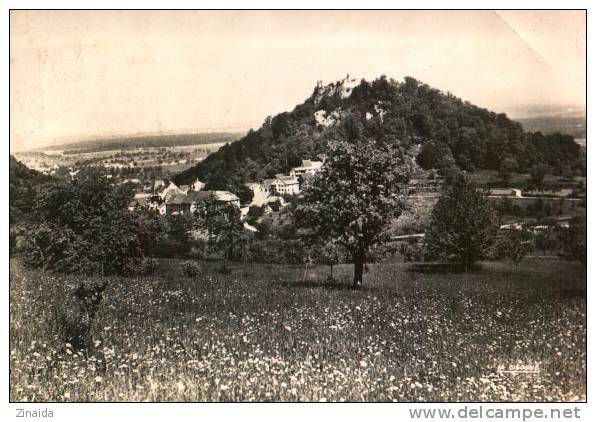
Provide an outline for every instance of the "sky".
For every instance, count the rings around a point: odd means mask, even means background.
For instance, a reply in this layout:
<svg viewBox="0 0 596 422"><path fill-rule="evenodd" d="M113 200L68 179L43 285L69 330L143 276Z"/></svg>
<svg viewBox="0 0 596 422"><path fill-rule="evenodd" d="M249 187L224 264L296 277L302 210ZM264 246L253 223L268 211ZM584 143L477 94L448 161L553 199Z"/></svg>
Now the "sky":
<svg viewBox="0 0 596 422"><path fill-rule="evenodd" d="M243 131L260 126L265 118L290 109L310 96L318 79L327 84L349 76L371 80L382 75L399 80L408 75L485 108L514 115L529 105L561 105L585 108L586 20L584 11L314 11L310 12L254 11L12 11L10 17L10 129L11 150L22 150L60 142L114 135L223 131Z"/></svg>

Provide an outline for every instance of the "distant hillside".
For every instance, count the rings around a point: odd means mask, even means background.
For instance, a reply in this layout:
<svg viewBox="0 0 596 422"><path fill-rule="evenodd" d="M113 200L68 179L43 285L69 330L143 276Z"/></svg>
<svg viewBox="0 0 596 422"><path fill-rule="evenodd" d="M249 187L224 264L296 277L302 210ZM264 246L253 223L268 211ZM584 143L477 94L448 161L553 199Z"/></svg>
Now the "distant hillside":
<svg viewBox="0 0 596 422"><path fill-rule="evenodd" d="M240 138L242 134L236 133L220 132L222 133L206 133L163 135L134 136L126 137L103 138L99 139L68 143L38 148L38 150L67 150L71 153L81 153L98 152L117 149L129 149L138 148L182 146L234 142Z"/></svg>
<svg viewBox="0 0 596 422"><path fill-rule="evenodd" d="M9 171L9 190L10 222L20 221L25 216L29 214L34 203L35 197L37 192L36 187L42 184L53 181L54 179L35 170L29 168L19 161L10 154Z"/></svg>
<svg viewBox="0 0 596 422"><path fill-rule="evenodd" d="M586 138L586 108L580 105L566 105L538 105L520 106L512 109L513 120L520 122L526 131L535 132L540 132L544 134L552 134L557 132L570 135L576 138Z"/></svg>
<svg viewBox="0 0 596 422"><path fill-rule="evenodd" d="M544 164L551 167L551 172L580 173L586 171L579 148L571 136L525 133L521 124L510 119L504 114L498 114L463 101L449 93L444 93L407 76L402 83L382 77L371 82L348 79L327 85L318 84L309 98L289 112L266 118L264 124L256 131L252 130L238 141L223 147L200 163L176 176L175 182L187 183L196 176L206 182L209 189L227 189L235 191L246 181L263 179L278 173L286 173L303 159L316 159L326 152L328 139L336 137L350 137L350 132L359 132L358 136L372 137L382 142L394 143L408 153L418 155L418 161L424 168L436 167L440 159L451 156L458 166L467 171L479 169L495 169L507 158L515 159L517 171L524 172L536 164Z"/></svg>
<svg viewBox="0 0 596 422"><path fill-rule="evenodd" d="M558 132L570 135L576 138L586 138L587 133L586 124L586 116L538 116L540 117L520 118L515 120L521 123L525 130L533 132L541 132L544 134L552 134Z"/></svg>

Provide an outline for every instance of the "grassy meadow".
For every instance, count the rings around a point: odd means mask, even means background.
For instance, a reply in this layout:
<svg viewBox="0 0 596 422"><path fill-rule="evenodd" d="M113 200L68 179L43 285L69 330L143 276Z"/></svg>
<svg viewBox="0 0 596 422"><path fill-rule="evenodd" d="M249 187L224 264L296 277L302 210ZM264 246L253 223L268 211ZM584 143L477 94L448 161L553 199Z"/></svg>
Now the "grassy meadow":
<svg viewBox="0 0 596 422"><path fill-rule="evenodd" d="M16 259L12 259L10 277L10 400L15 401L482 401L582 401L586 399L586 272L582 264L551 259L525 259L517 272L509 262L488 262L476 273L439 272L439 267L390 262L369 265L362 291L350 290L352 265L336 266L334 282L327 281L328 267L312 267L304 278L304 267L265 265L231 264L231 271L223 271L219 262L201 262L203 275L191 280L183 275L182 261L161 261L155 276L131 279L109 277L105 296L91 325L90 348L78 351L58 337L60 316L73 308L73 290L83 278L28 270Z"/></svg>

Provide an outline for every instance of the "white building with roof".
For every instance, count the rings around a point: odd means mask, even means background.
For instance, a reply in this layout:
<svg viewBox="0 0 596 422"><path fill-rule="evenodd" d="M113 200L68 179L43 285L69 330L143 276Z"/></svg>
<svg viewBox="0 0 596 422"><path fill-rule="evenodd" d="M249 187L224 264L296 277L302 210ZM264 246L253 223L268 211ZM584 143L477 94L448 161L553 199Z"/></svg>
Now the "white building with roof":
<svg viewBox="0 0 596 422"><path fill-rule="evenodd" d="M297 177L292 175L288 176L281 174L277 174L275 179L270 179L270 183L272 192L279 195L295 195L299 193L300 189L299 182Z"/></svg>
<svg viewBox="0 0 596 422"><path fill-rule="evenodd" d="M301 175L309 174L311 175L316 173L321 170L323 165L323 161L302 160L302 165L298 167L295 167L290 170L290 176L297 177Z"/></svg>

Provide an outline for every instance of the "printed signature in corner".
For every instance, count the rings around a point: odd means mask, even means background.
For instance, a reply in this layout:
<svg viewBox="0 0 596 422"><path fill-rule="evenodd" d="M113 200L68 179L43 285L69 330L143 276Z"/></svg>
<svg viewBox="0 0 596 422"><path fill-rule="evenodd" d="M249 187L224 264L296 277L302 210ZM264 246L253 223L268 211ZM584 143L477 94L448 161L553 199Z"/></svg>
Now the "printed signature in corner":
<svg viewBox="0 0 596 422"><path fill-rule="evenodd" d="M528 363L512 363L507 365L503 364L499 364L497 368L497 373L502 374L502 373L515 374L535 374L540 373L540 364L537 362L532 362Z"/></svg>

